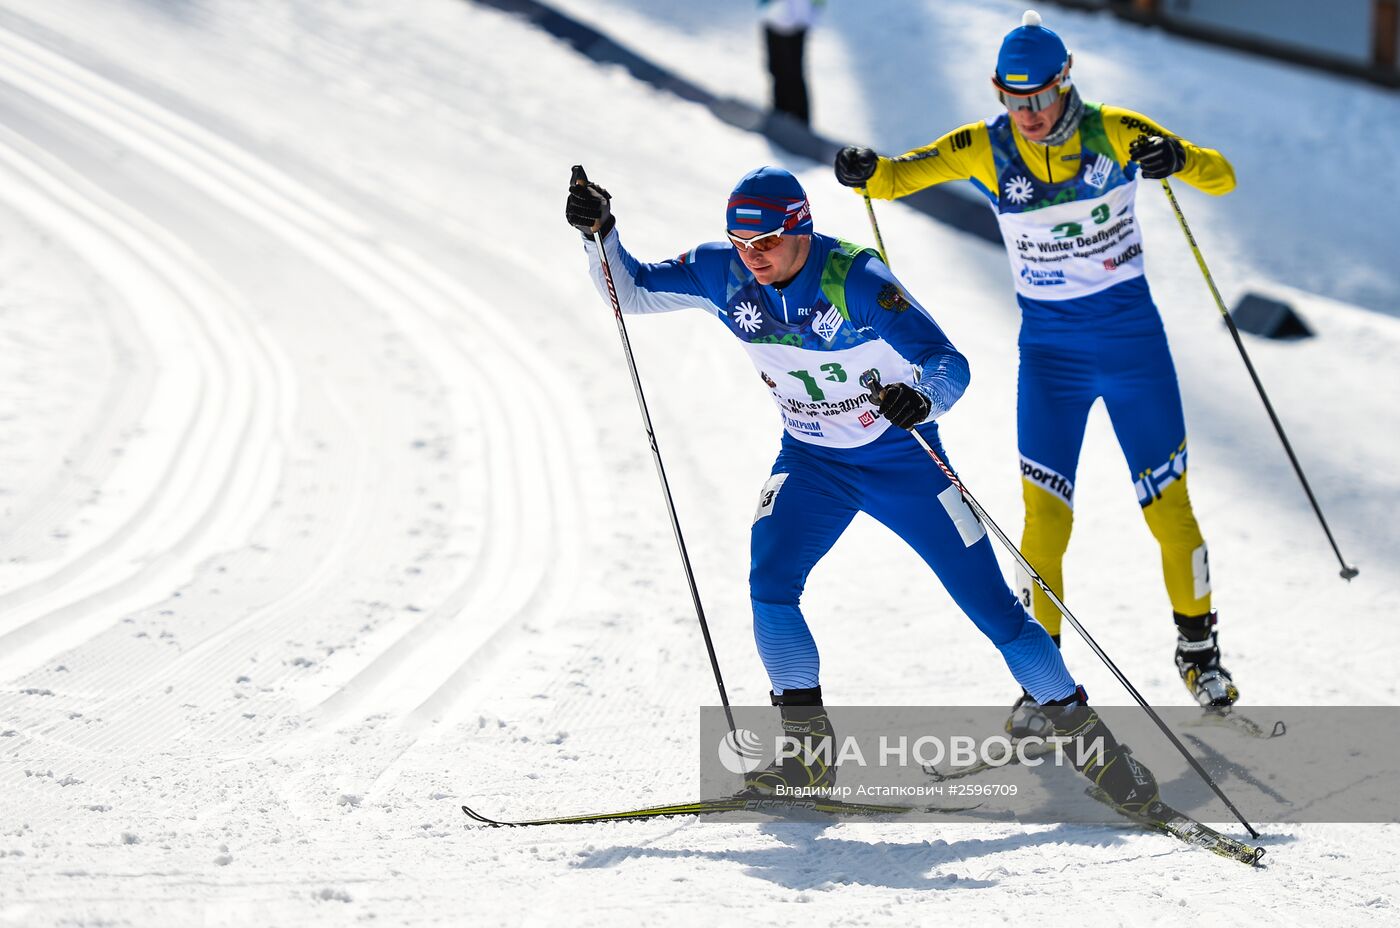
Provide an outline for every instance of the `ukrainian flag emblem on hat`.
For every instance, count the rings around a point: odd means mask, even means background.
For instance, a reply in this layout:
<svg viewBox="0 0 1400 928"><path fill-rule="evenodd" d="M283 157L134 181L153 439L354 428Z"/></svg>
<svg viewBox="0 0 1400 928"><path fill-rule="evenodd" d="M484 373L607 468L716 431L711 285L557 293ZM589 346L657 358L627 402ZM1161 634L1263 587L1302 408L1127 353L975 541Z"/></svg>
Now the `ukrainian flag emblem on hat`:
<svg viewBox="0 0 1400 928"><path fill-rule="evenodd" d="M1058 35L1044 26L1039 14L1029 9L1023 16L1022 25L1006 34L998 54L996 72L1005 85L1020 88L1037 88L1047 84L1061 74L1068 64L1069 55L1065 45Z"/></svg>

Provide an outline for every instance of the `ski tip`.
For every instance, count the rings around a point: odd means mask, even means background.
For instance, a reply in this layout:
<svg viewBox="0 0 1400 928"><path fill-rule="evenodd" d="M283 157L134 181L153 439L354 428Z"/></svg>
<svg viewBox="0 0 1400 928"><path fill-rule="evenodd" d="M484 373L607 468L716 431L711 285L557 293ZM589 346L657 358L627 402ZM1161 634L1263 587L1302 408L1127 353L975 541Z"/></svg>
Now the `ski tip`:
<svg viewBox="0 0 1400 928"><path fill-rule="evenodd" d="M464 814L476 822L494 827L498 824L473 811L470 807L462 804L461 809Z"/></svg>

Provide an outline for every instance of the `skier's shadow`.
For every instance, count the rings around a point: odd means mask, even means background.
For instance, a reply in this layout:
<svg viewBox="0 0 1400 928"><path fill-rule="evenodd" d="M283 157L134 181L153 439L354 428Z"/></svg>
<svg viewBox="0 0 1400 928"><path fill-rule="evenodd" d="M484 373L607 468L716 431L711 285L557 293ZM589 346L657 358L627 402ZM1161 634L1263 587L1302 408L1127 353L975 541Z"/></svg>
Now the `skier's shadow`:
<svg viewBox="0 0 1400 928"><path fill-rule="evenodd" d="M1061 825L1049 830L1028 833L1023 831L985 838L963 836L953 841L871 842L824 835L831 823L776 822L763 825L759 833L782 842L782 846L742 849L705 850L660 848L642 845L621 846L588 852L576 866L583 868L614 867L629 859L697 859L740 864L747 874L799 892L836 884L854 884L907 890L975 889L995 887L1006 870L987 861L986 872L976 877L964 876L971 861L1042 844L1076 843L1115 844L1121 837L1098 829L1087 835L1083 826Z"/></svg>
<svg viewBox="0 0 1400 928"><path fill-rule="evenodd" d="M575 866L582 868L614 867L634 858L708 860L742 865L746 874L799 892L832 885L851 884L909 890L974 889L993 887L1010 871L995 859L1022 849L1063 845L1110 848L1148 832L1127 823L1104 823L1104 807L1085 795L1082 780L1070 770L1042 781L1047 790L1045 803L1072 818L1045 830L1025 831L1022 826L1002 822L1014 830L983 837L960 828L957 838L900 842L859 840L859 830L827 833L836 824L829 821L771 821L759 826L760 840L769 846L746 849L663 848L644 844L611 847L585 853ZM1184 797L1207 788L1187 770L1163 785L1164 794ZM1292 843L1296 836L1266 833L1252 843L1270 848ZM1161 850L1191 852L1185 846L1163 836ZM1142 850L1134 847L1133 856L1141 856ZM688 836L702 833L687 829Z"/></svg>

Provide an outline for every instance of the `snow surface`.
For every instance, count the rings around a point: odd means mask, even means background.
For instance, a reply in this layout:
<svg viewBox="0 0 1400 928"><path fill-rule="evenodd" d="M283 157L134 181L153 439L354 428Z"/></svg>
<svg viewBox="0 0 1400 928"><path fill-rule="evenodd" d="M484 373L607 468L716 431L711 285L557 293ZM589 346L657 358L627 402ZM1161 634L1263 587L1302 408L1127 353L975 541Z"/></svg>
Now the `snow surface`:
<svg viewBox="0 0 1400 928"><path fill-rule="evenodd" d="M757 163L785 162L807 183L819 227L864 240L864 206L816 166L581 57L517 20L458 0L387 4L358 0L5 0L0 6L0 866L0 924L595 924L732 922L1176 924L1199 919L1278 924L1394 923L1396 825L1265 826L1269 867L1257 872L1130 829L1077 826L707 824L684 820L517 832L469 828L459 803L510 816L667 802L694 794L696 709L715 697L610 313L590 287L578 241L559 216L571 163L609 188L629 247L657 259L718 236L725 193ZM1396 95L1056 9L1046 19L1070 37L1086 94L1137 107L1234 158L1242 188L1223 200L1180 194L1228 301L1249 289L1290 298L1320 335L1302 343L1248 343L1358 580L1345 585L1164 202L1142 191L1150 274L1176 354L1191 431L1193 495L1209 541L1228 660L1250 704L1395 704L1400 500L1394 211L1400 104ZM761 703L767 685L750 636L746 587L748 518L778 443L778 422L746 359L703 313L633 321L630 331L727 683L736 703ZM1014 690L1002 664L915 557L868 520L859 520L813 576L806 598L832 703L1009 703ZM818 128L894 151L989 112L985 62L1019 5L925 0L920 4L836 4L812 47ZM894 267L972 361L973 388L944 421L945 445L979 500L1015 536L1021 519L1013 429L1016 312L1003 253L901 207L879 206ZM1085 443L1068 568L1069 602L1150 700L1184 705L1158 563L1105 415L1096 411ZM562 4L708 87L761 102L764 88L751 11L660 0ZM1066 659L1100 703L1128 701L1084 644L1067 638Z"/></svg>

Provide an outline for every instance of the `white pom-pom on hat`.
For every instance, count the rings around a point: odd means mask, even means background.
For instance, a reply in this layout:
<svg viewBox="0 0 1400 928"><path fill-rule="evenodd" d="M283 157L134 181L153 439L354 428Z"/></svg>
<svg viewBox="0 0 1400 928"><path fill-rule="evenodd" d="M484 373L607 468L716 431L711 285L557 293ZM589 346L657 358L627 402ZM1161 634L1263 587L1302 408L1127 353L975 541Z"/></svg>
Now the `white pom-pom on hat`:
<svg viewBox="0 0 1400 928"><path fill-rule="evenodd" d="M1040 14L1034 10L1027 10L1023 15L1022 26L1042 26L1043 23Z"/></svg>

